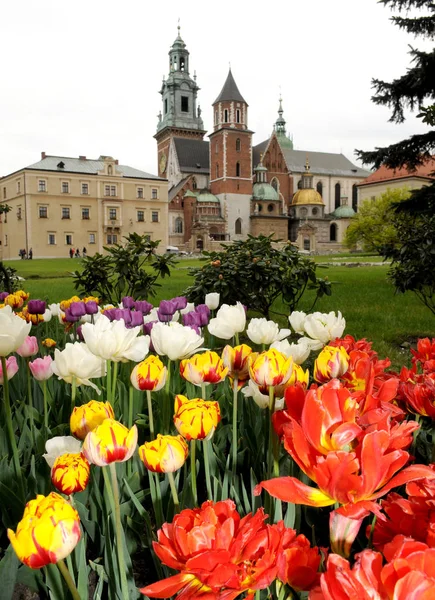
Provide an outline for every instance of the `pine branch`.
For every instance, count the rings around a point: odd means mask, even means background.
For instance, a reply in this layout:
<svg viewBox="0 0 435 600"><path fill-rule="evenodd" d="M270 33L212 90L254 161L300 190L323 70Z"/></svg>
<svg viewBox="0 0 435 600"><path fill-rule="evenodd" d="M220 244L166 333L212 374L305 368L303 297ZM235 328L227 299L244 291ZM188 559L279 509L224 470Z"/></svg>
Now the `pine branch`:
<svg viewBox="0 0 435 600"><path fill-rule="evenodd" d="M372 164L373 168L377 169L383 164L392 169L399 168L405 166L411 171L429 159L435 152L435 129L424 134L417 134L399 142L386 147L378 147L371 151L355 150L356 155L365 164Z"/></svg>
<svg viewBox="0 0 435 600"><path fill-rule="evenodd" d="M434 3L430 0L379 0L379 3L385 6L389 6L392 11L396 9L400 12L404 11L408 11L413 8L421 9L424 8L427 10L434 10Z"/></svg>
<svg viewBox="0 0 435 600"><path fill-rule="evenodd" d="M420 35L424 37L433 37L435 34L435 17L426 17L406 18L394 16L391 19L399 28L404 30L415 35ZM435 4L434 7L435 10Z"/></svg>

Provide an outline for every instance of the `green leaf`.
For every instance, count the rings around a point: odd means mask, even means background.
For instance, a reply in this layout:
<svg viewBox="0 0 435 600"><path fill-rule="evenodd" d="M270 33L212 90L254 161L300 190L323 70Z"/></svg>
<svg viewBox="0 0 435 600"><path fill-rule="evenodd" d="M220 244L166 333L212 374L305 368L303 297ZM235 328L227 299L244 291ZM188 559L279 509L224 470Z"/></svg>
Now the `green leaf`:
<svg viewBox="0 0 435 600"><path fill-rule="evenodd" d="M4 556L0 562L1 599L3 600L10 600L13 594L17 577L18 569L20 562L11 545L7 549Z"/></svg>

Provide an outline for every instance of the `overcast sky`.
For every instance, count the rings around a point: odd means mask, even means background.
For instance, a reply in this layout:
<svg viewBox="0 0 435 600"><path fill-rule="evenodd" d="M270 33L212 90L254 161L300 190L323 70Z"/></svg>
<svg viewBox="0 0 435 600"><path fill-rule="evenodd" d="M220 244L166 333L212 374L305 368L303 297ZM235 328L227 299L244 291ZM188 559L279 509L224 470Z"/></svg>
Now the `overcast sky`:
<svg viewBox="0 0 435 600"><path fill-rule="evenodd" d="M353 161L355 147L367 150L394 142L426 128L412 116L401 126L389 123L390 111L371 102L371 77L390 80L403 74L409 65L408 44L424 47L423 42L399 30L390 20L391 12L374 0L277 0L270 2L223 0L219 2L179 0L2 0L0 11L0 55L2 59L0 98L0 175L5 175L38 161L42 150L51 155L96 158L101 154L114 156L119 162L157 174L155 133L161 102L159 91L163 75L169 74L168 52L177 34L177 24L180 17L181 34L190 52L190 72L197 71L198 95L206 130L212 126L212 103L218 95L227 75L229 62L240 91L249 105L249 126L254 132L254 145L269 137L277 116L278 98L282 94L285 119L296 149L343 153Z"/></svg>

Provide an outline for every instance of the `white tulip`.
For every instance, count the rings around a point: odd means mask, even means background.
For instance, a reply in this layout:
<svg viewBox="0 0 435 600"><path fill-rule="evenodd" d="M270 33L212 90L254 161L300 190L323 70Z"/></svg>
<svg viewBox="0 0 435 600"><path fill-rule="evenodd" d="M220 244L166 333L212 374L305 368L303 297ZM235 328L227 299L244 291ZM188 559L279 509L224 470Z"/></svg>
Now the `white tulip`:
<svg viewBox="0 0 435 600"><path fill-rule="evenodd" d="M52 315L57 317L59 316L60 308L60 304L58 303L53 303L48 306L48 309L51 311Z"/></svg>
<svg viewBox="0 0 435 600"><path fill-rule="evenodd" d="M190 303L188 302L185 308L179 311L181 315L182 315L186 314L195 310L195 305L194 303Z"/></svg>
<svg viewBox="0 0 435 600"><path fill-rule="evenodd" d="M244 331L246 324L246 313L243 305L239 302L236 303L238 304L230 306L226 304L222 305L218 311L215 318L211 319L208 326L208 329L211 334L221 339L232 339L236 334Z"/></svg>
<svg viewBox="0 0 435 600"><path fill-rule="evenodd" d="M339 311L336 316L335 312L331 311L330 313L326 314L318 312L308 315L305 321L304 326L306 334L314 340L318 340L325 344L334 339L342 336L346 325L346 322Z"/></svg>
<svg viewBox="0 0 435 600"><path fill-rule="evenodd" d="M265 318L252 318L246 331L247 336L249 337L251 341L257 344L262 344L269 345L274 342L282 340L290 335L290 329L279 329L278 324L270 320L269 321Z"/></svg>
<svg viewBox="0 0 435 600"><path fill-rule="evenodd" d="M45 448L47 453L43 455L51 469L52 468L56 459L60 456L67 453L72 453L76 454L81 452L81 441L71 436L56 436L46 441Z"/></svg>
<svg viewBox="0 0 435 600"><path fill-rule="evenodd" d="M322 341L313 339L308 337L303 337L297 342L301 342L303 341L307 344L310 349L310 351L316 351L322 348L323 348L324 344Z"/></svg>
<svg viewBox="0 0 435 600"><path fill-rule="evenodd" d="M144 324L149 322L158 321L159 321L158 316L157 310L159 310L155 307L153 308L152 308L149 314L143 316L143 320Z"/></svg>
<svg viewBox="0 0 435 600"><path fill-rule="evenodd" d="M84 323L82 327L82 335L89 349L94 355L106 360L110 360L116 362L127 362L130 360L134 362L141 362L149 352L149 336L139 336L142 329L141 325L130 329L127 328L123 319L111 322L107 317L103 316L93 324L89 323Z"/></svg>
<svg viewBox="0 0 435 600"><path fill-rule="evenodd" d="M292 343L290 344L288 340L278 341L272 343L270 348L274 348L283 354L288 358L291 356L293 358L293 362L299 365L303 364L308 357L312 349L310 345L307 340L308 339L304 337L299 339L297 343Z"/></svg>
<svg viewBox="0 0 435 600"><path fill-rule="evenodd" d="M299 311L293 311L288 318L291 326L296 333L300 335L304 335L305 331L304 326L305 320L307 316L305 312Z"/></svg>
<svg viewBox="0 0 435 600"><path fill-rule="evenodd" d="M167 324L158 322L153 327L151 331L151 340L156 353L160 355L165 355L171 360L175 360L187 358L196 352L201 349L204 339L200 336L190 327L186 327L179 323L175 322L171 322Z"/></svg>
<svg viewBox="0 0 435 600"><path fill-rule="evenodd" d="M48 308L44 311L43 318L44 322L48 322L51 321L53 315L52 311Z"/></svg>
<svg viewBox="0 0 435 600"><path fill-rule="evenodd" d="M66 343L64 351L55 350L52 366L53 373L68 383L72 383L74 376L77 386L86 385L93 387L99 393L101 392L96 385L89 381L92 378L97 378L105 376L105 369L106 365L104 360L94 355L89 349L85 343L79 342L72 343Z"/></svg>
<svg viewBox="0 0 435 600"><path fill-rule="evenodd" d="M215 310L219 306L220 298L220 294L218 293L207 293L205 297L205 303L207 307L211 310Z"/></svg>
<svg viewBox="0 0 435 600"><path fill-rule="evenodd" d="M19 317L13 312L10 306L6 305L4 308L0 309L0 356L6 357L7 356L21 346L26 338L29 334L32 325Z"/></svg>
<svg viewBox="0 0 435 600"><path fill-rule="evenodd" d="M250 379L246 387L242 388L242 392L246 398L252 397L255 403L262 409L266 409L269 405L269 396L261 393L257 385ZM284 398L275 398L275 411L284 409Z"/></svg>

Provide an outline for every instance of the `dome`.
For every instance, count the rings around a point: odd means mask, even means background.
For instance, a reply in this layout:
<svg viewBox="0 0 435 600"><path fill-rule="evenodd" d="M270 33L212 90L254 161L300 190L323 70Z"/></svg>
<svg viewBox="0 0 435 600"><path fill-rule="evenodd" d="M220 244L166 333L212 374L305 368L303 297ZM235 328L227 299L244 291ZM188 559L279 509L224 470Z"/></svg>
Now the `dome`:
<svg viewBox="0 0 435 600"><path fill-rule="evenodd" d="M207 192L201 192L197 197L197 201L200 202L205 202L212 203L210 202L219 203L219 198L218 198L214 195L212 193L205 191Z"/></svg>
<svg viewBox="0 0 435 600"><path fill-rule="evenodd" d="M293 205L324 205L321 195L315 190L311 188L306 189L302 189L296 192L291 203Z"/></svg>
<svg viewBox="0 0 435 600"><path fill-rule="evenodd" d="M273 186L267 183L255 183L253 186L253 193L252 195L253 199L260 200L275 201L279 200L279 196L277 191L275 190Z"/></svg>
<svg viewBox="0 0 435 600"><path fill-rule="evenodd" d="M351 206L345 205L341 205L336 209L332 212L330 216L337 219L346 218L351 218L355 216L356 214L354 210Z"/></svg>

